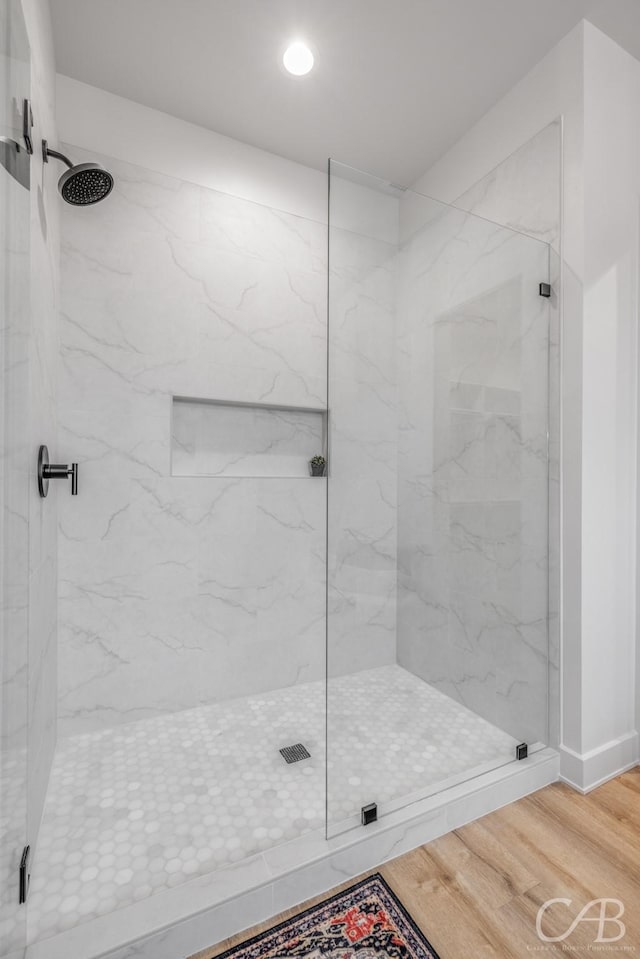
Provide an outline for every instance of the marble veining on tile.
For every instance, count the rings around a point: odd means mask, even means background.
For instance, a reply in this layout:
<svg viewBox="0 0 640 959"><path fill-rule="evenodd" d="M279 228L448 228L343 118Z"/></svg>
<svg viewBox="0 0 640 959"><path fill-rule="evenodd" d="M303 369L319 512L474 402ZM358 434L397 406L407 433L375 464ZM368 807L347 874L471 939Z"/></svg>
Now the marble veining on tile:
<svg viewBox="0 0 640 959"><path fill-rule="evenodd" d="M548 301L538 295L539 278L548 276L549 247L534 239L450 207L413 235L404 248L400 272L405 295L398 317L400 412L398 471L398 662L480 715L526 741L548 741L548 717L549 317Z"/></svg>
<svg viewBox="0 0 640 959"><path fill-rule="evenodd" d="M322 677L324 663L326 484L303 479L307 457L324 452L319 420L326 407L327 323L326 312L326 225L105 157L115 177L114 193L87 218L65 204L63 226L59 457L81 463L83 496L60 499L59 724L61 735L72 735ZM336 506L338 517L350 516L339 559L343 573L333 600L343 654L344 673L395 661L395 480L384 458L393 444L393 271L384 267L391 245L371 240L362 258L360 239L340 231L347 257L339 277L344 305L339 374L346 390L358 389L367 402L355 404L347 391L335 434L346 456L360 462L360 470ZM229 439L207 409L198 423L176 423L172 445L171 400L175 397L320 411L313 415L278 412L267 431L240 415ZM80 162L87 154L69 147Z"/></svg>

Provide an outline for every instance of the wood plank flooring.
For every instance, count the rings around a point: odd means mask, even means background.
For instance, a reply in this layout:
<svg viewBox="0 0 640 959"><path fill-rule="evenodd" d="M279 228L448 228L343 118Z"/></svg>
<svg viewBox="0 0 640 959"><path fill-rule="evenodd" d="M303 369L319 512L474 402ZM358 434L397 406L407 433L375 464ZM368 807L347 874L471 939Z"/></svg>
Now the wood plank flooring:
<svg viewBox="0 0 640 959"><path fill-rule="evenodd" d="M443 959L523 959L537 954L550 955L572 953L589 956L604 952L610 956L636 955L640 958L640 766L583 797L559 782L373 870L381 873ZM602 897L621 900L625 908L622 918L627 933L619 942L596 944L597 922L581 922L565 940L556 944L541 941L536 932L536 917L541 904L555 897L573 900L571 908L559 903L545 913L543 929L547 936L562 935L583 907L592 900ZM227 949L295 914L332 894L328 893L210 948L191 959L212 959ZM614 936L618 930L612 922L604 928L604 937ZM610 903L607 915L615 915L617 907ZM597 916L597 908L587 915Z"/></svg>

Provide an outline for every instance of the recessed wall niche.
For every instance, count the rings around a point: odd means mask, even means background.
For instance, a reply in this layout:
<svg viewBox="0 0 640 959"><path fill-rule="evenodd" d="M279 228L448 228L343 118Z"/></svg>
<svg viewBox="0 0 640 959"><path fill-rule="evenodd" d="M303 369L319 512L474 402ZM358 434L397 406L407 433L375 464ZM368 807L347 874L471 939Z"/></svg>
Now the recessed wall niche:
<svg viewBox="0 0 640 959"><path fill-rule="evenodd" d="M321 409L237 403L173 396L172 409L172 475L199 476L309 477L309 461L314 455L324 453L326 433L326 411Z"/></svg>

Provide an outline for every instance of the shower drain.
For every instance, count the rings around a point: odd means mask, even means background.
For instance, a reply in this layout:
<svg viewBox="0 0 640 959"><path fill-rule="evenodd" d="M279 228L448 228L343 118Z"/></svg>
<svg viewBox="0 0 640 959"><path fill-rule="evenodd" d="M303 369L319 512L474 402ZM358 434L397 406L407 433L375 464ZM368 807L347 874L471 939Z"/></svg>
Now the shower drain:
<svg viewBox="0 0 640 959"><path fill-rule="evenodd" d="M304 745L300 743L294 745L285 747L278 750L288 764L294 763L304 759L310 758L310 754Z"/></svg>

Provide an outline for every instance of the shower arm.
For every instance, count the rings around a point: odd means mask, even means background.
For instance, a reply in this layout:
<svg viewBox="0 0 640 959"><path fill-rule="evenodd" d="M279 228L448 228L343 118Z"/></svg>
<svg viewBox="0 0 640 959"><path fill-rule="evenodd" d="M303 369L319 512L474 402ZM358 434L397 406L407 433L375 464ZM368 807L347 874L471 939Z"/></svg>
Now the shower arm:
<svg viewBox="0 0 640 959"><path fill-rule="evenodd" d="M59 152L49 148L47 140L42 140L42 146L43 162L47 164L49 157L53 157L62 161L71 169L75 165L66 156Z"/></svg>

